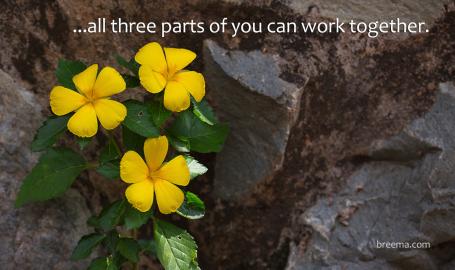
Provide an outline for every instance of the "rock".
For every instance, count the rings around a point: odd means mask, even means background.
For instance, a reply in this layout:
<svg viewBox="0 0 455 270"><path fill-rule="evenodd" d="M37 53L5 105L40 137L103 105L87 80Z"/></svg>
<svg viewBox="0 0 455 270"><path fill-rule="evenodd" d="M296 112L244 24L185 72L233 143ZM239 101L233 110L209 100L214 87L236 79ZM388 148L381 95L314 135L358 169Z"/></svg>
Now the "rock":
<svg viewBox="0 0 455 270"><path fill-rule="evenodd" d="M446 0L428 1L421 1L407 0L395 1L391 0L383 1L369 1L355 0L343 1L344 0L329 1L318 0L304 1L294 0L289 2L289 6L296 11L303 14L314 11L319 12L323 17L339 18L345 21L354 20L368 21L389 20L399 18L407 22L418 22L423 21L430 24L444 13L444 4L450 2Z"/></svg>
<svg viewBox="0 0 455 270"><path fill-rule="evenodd" d="M219 195L212 194L214 155L204 156L203 162L210 167L209 173L189 187L207 203L207 213L203 219L185 224L198 243L200 264L202 269L284 269L286 262L300 264L304 250L313 250L307 243L309 226L304 226L302 212L314 205L316 198L336 193L359 163L349 161L353 154L367 147L374 140L395 134L407 123L428 110L432 103L437 83L454 77L454 17L453 8L444 14L438 3L434 7L437 11L411 13L406 18L418 19L442 15L429 34L411 36L393 35L371 39L364 35L308 35L246 34L231 38L231 33L219 34L170 34L163 38L159 35L102 33L98 34L74 33L72 29L84 27L99 16L114 19L120 17L133 21L177 21L202 20L206 22L221 21L224 16L235 22L252 21L327 20L318 16L307 16L307 3L320 3L320 14L325 16L321 1L301 1L302 10L286 8L297 1L252 0L240 6L222 1L193 0L189 1L157 1L150 5L143 1L112 1L92 0L89 5L81 1L60 0L56 1L4 1L0 18L0 68L24 85L47 109L49 91L56 83L55 68L59 58L81 60L88 64L111 65L123 73L127 71L115 63L114 55L118 53L128 59L142 46L152 39L166 46L191 49L198 54L190 69L199 71L203 69L203 40L210 37L229 48L242 51L241 55L272 59L260 61L275 68L278 61L282 82L300 76L308 79L302 99L300 118L293 128L289 139L283 168L269 181L262 181L244 200L228 201L219 200ZM310 221L329 239L333 236L332 225L346 229L358 225L354 219L364 211L358 200L343 201L337 209L327 202L327 213L314 211L315 215ZM115 184L102 179L95 172L83 175L74 185L97 214L101 210L101 205L122 195L121 189L111 189ZM411 164L420 160L420 151L438 151L431 143L422 144L418 137L411 142L403 136L407 153L390 147L391 153L379 147L375 163L395 157L395 163ZM405 3L411 9L416 9L415 2L399 1L379 7L374 1L366 1L361 12L348 0L344 7L358 15L365 14L374 19L393 14ZM423 210L428 215L417 228L426 233L445 211L436 207ZM391 264L384 259L346 262L347 269L361 269L365 266L387 269ZM266 95L254 92L261 88L250 88L233 79L232 85L240 88L246 100L258 97L260 104L266 103ZM233 184L227 189L245 192L254 184L230 178L226 185L217 179L217 188ZM7 167L12 172L4 177L15 176L11 189L17 190L18 182L30 168ZM52 256L62 259L56 265L68 264L69 244L65 239L61 249ZM29 164L28 148L17 145L22 151L12 152L18 164ZM433 194L444 204L449 198L442 182L436 183ZM6 256L0 255L2 268L11 268L12 254L18 249L10 248ZM447 237L446 228L441 224L431 237L437 243ZM8 230L13 232L22 219L34 224L32 218L17 214L16 223L8 221ZM286 108L272 96L266 105L270 108ZM48 231L59 231L61 218L44 213L58 229ZM70 231L48 234L51 244ZM257 130L254 137L246 140L267 142ZM22 246L35 253L30 244L21 236ZM342 16L343 8L333 9L332 16ZM45 265L51 265L58 260L42 257ZM280 149L287 139L279 138L278 146L269 149ZM231 75L223 74L221 82L229 81ZM3 243L11 243L11 238L2 236ZM223 110L223 106L232 106L219 103L216 111ZM450 253L450 249L438 250L434 253ZM276 115L282 114L286 109L270 112ZM52 203L36 205L44 210L42 205L57 207ZM145 237L152 237L148 230L142 232ZM429 3L417 2L422 7L427 8ZM42 246L38 238L28 238ZM271 155L279 161L281 153ZM321 241L320 248L326 248L326 242ZM256 157L256 148L253 153L246 157ZM15 261L26 261L18 255ZM7 244L0 244L4 253ZM36 254L27 254L33 261ZM39 126L40 120L30 122ZM317 8L312 8L310 13L317 12ZM286 59L283 67L280 58ZM64 197L57 202L67 202ZM99 144L92 144L94 151ZM275 170L267 168L267 174ZM139 89L140 95L147 92ZM338 219L347 225L340 225ZM257 66L260 71L265 66Z"/></svg>
<svg viewBox="0 0 455 270"><path fill-rule="evenodd" d="M274 173L281 168L290 131L299 112L300 98L303 89L280 78L280 59L278 55L269 55L256 50L251 52L231 51L224 49L211 40L205 40L204 45L205 75L209 98L218 106L217 111L220 118L228 123L230 127L230 134L225 144L223 151L217 155L214 185L214 193L224 199L239 197L247 192L257 183L273 177Z"/></svg>
<svg viewBox="0 0 455 270"><path fill-rule="evenodd" d="M433 250L455 240L454 222L455 218L454 199L455 183L455 140L453 136L455 132L455 88L451 83L441 84L435 105L427 114L411 123L399 134L389 139L374 142L367 153L368 161L357 170L347 181L346 187L337 194L329 204L326 199L319 200L317 204L303 214L301 222L313 228L313 235L307 251L304 256L292 255L288 262L288 269L440 269L449 258L442 260L440 256L435 256L431 249L400 248L396 249L378 248L379 243L390 242L411 243L430 243ZM447 256L452 260L455 256L452 251ZM346 209L351 210L354 204L356 211L349 211L346 217Z"/></svg>
<svg viewBox="0 0 455 270"><path fill-rule="evenodd" d="M283 3L295 12L303 15L310 14L318 14L322 16L334 19L339 18L344 21L356 20L365 21L385 21L399 18L406 22L425 22L429 24L433 23L436 19L442 15L444 11L444 5L449 3L450 0L427 1L423 0L418 1L410 0L392 1L394 0L381 1L349 0L348 1L338 0L331 1L317 0L304 1L298 0L290 0ZM239 0L226 0L224 1L240 4L247 4L251 1ZM274 1L258 0L263 5L271 5Z"/></svg>
<svg viewBox="0 0 455 270"><path fill-rule="evenodd" d="M2 269L86 269L86 262L74 262L69 259L72 250L81 236L88 232L86 221L90 214L83 197L76 190L69 190L63 198L43 203L39 203L26 206L19 209L14 209L14 201L22 180L31 169L37 161L37 155L30 152L30 145L33 135L43 120L41 108L33 94L25 90L8 75L0 70L0 157L0 196L3 200L0 207L0 264Z"/></svg>

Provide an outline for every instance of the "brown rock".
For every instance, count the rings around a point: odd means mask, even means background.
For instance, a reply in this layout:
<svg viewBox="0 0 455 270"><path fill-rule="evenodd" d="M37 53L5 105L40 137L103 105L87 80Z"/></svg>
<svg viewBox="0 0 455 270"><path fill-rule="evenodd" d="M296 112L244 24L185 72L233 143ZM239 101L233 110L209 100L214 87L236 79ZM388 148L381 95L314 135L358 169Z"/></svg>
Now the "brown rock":
<svg viewBox="0 0 455 270"><path fill-rule="evenodd" d="M249 193L254 185L272 178L277 171L281 169L290 131L295 122L299 110L302 87L288 82L280 78L280 67L283 61L278 55L265 54L259 51L243 52L223 49L213 41L206 40L204 49L205 73L206 82L209 93L209 97L218 108L219 117L230 125L230 134L225 144L223 151L217 155L215 171L214 188L214 195L224 199L233 199Z"/></svg>

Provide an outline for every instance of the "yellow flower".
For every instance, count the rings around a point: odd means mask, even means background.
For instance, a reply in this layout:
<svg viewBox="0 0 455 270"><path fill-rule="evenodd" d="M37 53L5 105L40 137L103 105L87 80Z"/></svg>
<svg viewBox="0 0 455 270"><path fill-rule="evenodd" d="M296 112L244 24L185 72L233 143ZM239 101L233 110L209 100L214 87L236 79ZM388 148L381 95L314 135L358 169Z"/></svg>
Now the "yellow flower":
<svg viewBox="0 0 455 270"><path fill-rule="evenodd" d="M205 83L203 75L197 72L183 69L195 59L196 54L190 50L174 48L162 48L157 42L152 42L147 44L139 50L134 59L141 65L139 71L139 76L141 83L146 90L152 93L158 93L165 89L164 96L164 107L171 111L179 112L187 109L190 105L190 93L198 103L201 101L205 94Z"/></svg>
<svg viewBox="0 0 455 270"><path fill-rule="evenodd" d="M177 156L170 161L163 164L165 158L168 150L168 140L164 135L157 138L150 138L145 141L144 148L145 162L138 153L131 151L126 152L122 158L120 164L120 174L121 178L124 182L132 184L125 190L125 195L130 204L141 212L146 212L151 208L155 194L160 213L167 214L174 212L180 207L184 200L184 194L176 185L184 186L188 185L190 178L190 174L189 169L183 156Z"/></svg>
<svg viewBox="0 0 455 270"><path fill-rule="evenodd" d="M67 126L72 133L80 137L92 137L97 133L98 127L98 119L104 128L110 130L116 128L124 119L127 113L126 107L118 101L110 100L110 96L124 91L126 87L126 83L120 74L114 69L110 67L103 68L97 76L98 70L98 65L94 64L72 78L78 92L76 92L61 86L57 86L53 88L50 94L50 104L52 112L59 116L65 115L71 112L75 111L74 115L69 119Z"/></svg>

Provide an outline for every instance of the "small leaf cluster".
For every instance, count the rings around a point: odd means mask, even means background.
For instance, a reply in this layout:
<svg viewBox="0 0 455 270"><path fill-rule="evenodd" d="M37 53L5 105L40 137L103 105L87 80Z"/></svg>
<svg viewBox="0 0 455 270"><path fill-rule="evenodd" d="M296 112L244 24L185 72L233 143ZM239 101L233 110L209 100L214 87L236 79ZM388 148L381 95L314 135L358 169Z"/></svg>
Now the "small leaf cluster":
<svg viewBox="0 0 455 270"><path fill-rule="evenodd" d="M127 109L127 115L121 125L121 132L104 131L96 136L99 150L95 160L84 153L95 138L79 138L67 132L67 124L72 114L57 117L52 116L45 120L37 132L31 145L31 151L42 152L38 162L24 180L16 199L16 208L26 204L53 199L63 195L83 171L94 170L108 181L118 181L120 177L119 163L124 152L133 150L142 155L144 142L147 138L166 135L172 147L174 155L183 154L189 169L191 181L207 172L207 168L190 155L190 152L206 153L217 152L221 150L228 133L228 126L219 122L208 102L204 100L198 103L193 99L191 109L178 113L169 112L163 105L162 96L158 94L143 100L127 100L122 102ZM79 260L91 257L92 261L88 269L95 270L134 269L142 256L155 256L166 270L199 269L197 261L197 245L194 239L187 231L161 219L154 207L149 211L144 213L132 207L127 200L119 195L119 199L105 206L100 213L90 218L87 223L94 230L89 234L83 235L75 247L70 259ZM87 66L83 62L60 59L55 73L59 84L72 90L77 91L72 79L77 74L83 71ZM196 194L185 190L185 200L176 213L186 219L199 219L205 215L205 204ZM139 65L132 58L129 62L117 55L117 63L129 72L122 75L128 88L140 87L138 75ZM153 226L153 239L140 239L141 233L139 229L144 226ZM74 145L61 138L66 134L75 141ZM98 250L97 254L105 254L100 257L93 258L93 250Z"/></svg>

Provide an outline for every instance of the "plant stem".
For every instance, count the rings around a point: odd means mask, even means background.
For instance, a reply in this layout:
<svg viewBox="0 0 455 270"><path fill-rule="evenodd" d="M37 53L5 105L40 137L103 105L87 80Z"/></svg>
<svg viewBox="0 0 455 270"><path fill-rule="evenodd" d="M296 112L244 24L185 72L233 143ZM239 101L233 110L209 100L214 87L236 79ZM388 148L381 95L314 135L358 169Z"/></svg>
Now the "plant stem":
<svg viewBox="0 0 455 270"><path fill-rule="evenodd" d="M86 168L89 169L93 169L98 167L99 165L99 163L97 162L89 162L86 164Z"/></svg>

